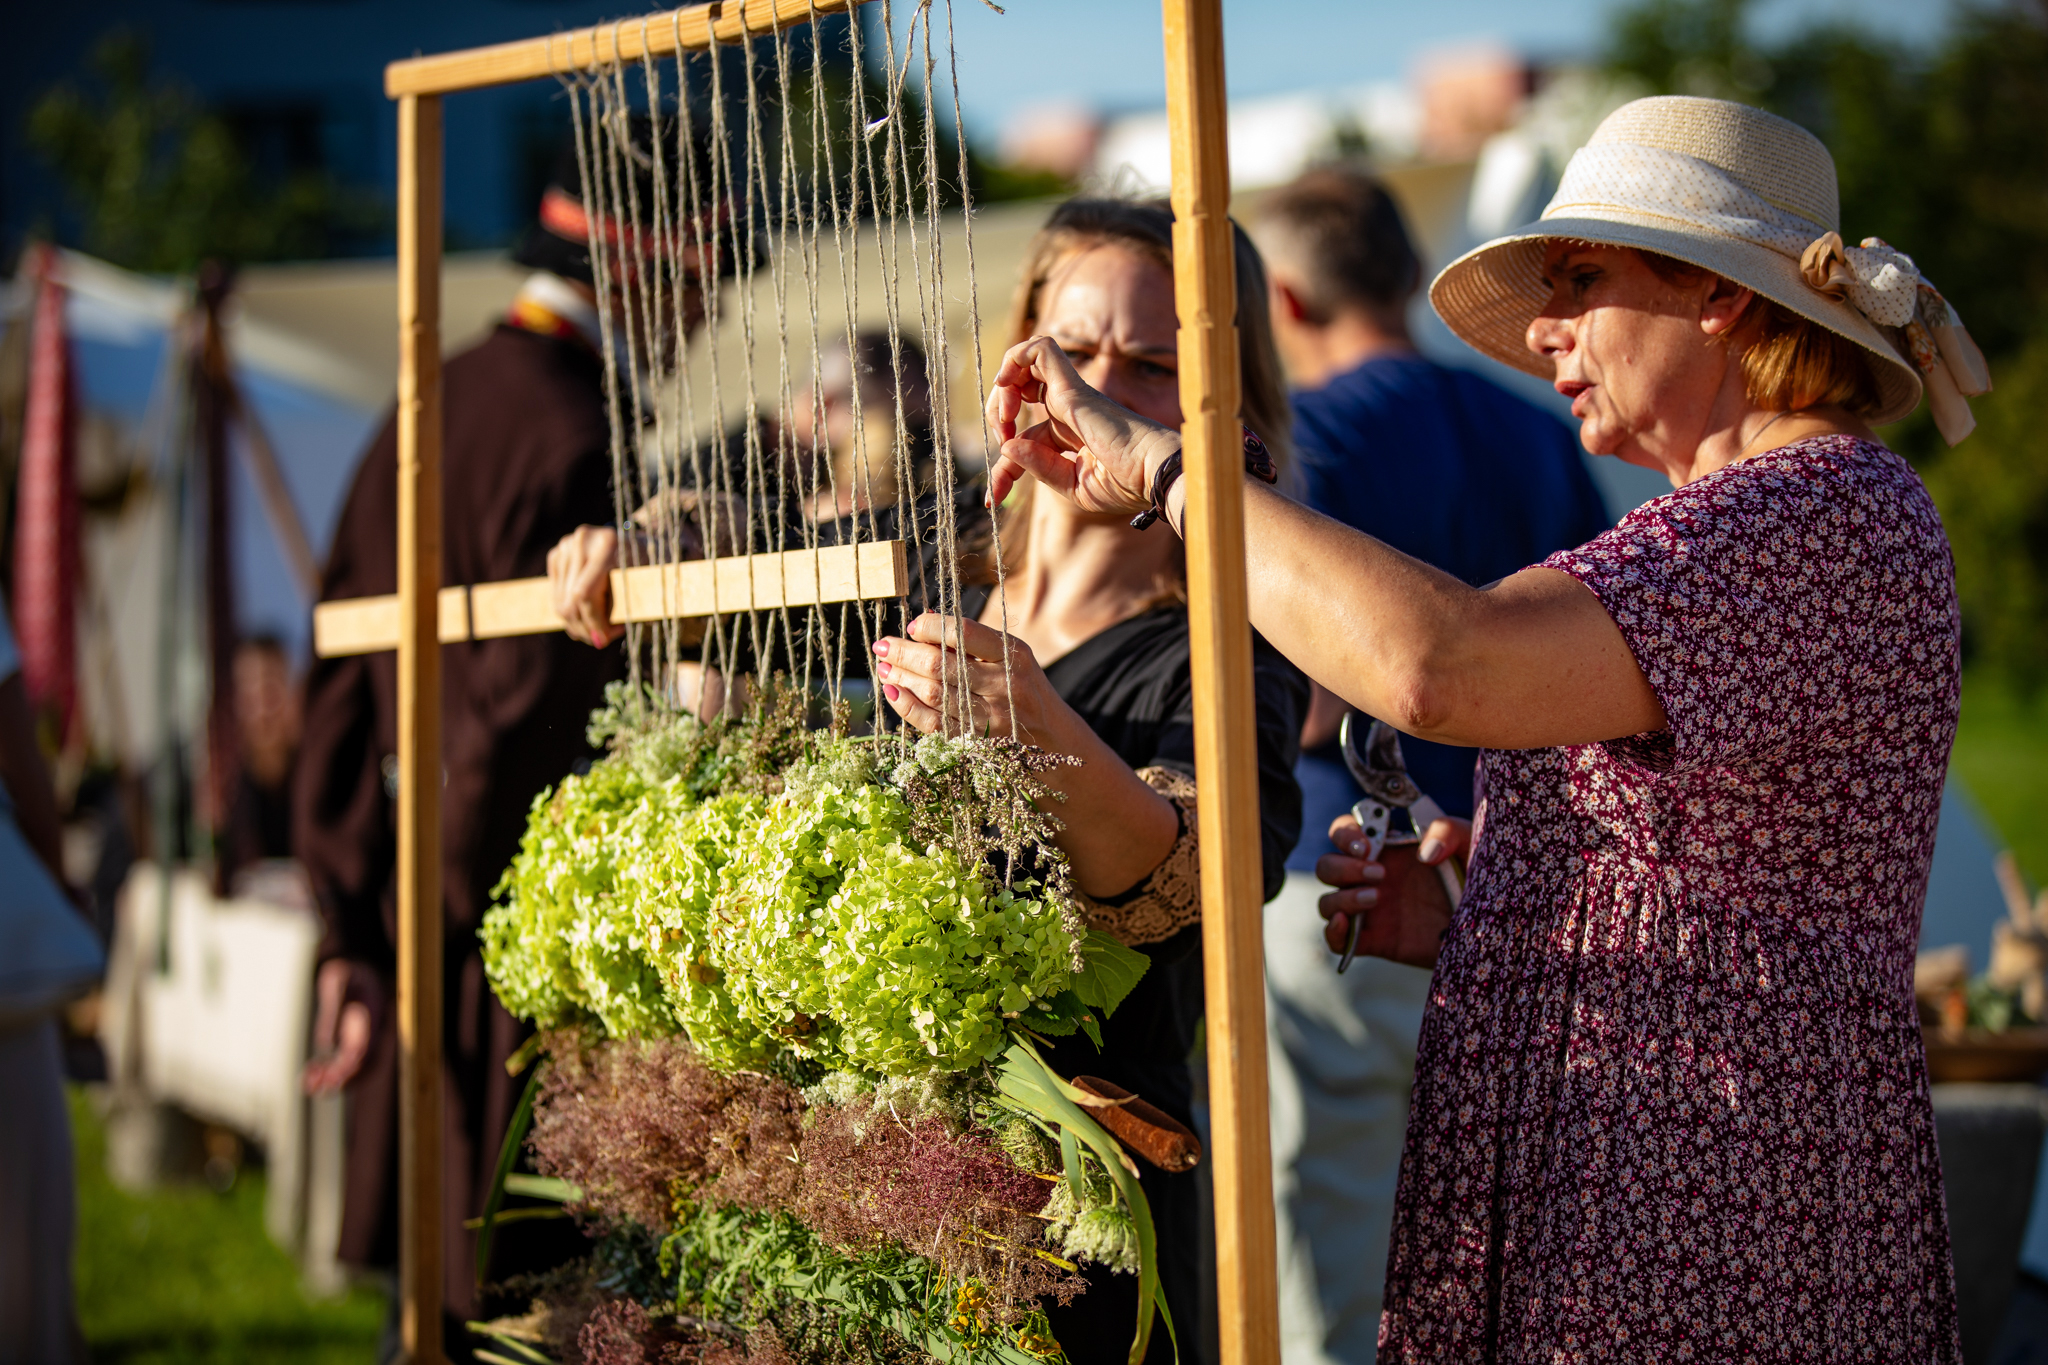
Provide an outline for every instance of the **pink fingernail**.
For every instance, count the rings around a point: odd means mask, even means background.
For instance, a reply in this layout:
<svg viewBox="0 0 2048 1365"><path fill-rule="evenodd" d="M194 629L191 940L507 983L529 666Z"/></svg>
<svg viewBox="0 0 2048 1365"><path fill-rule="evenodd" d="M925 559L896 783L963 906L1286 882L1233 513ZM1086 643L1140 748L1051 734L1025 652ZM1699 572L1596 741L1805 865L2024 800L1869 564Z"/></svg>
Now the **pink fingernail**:
<svg viewBox="0 0 2048 1365"><path fill-rule="evenodd" d="M885 678L891 675L892 671L892 665L886 661L878 664L878 671L879 675Z"/></svg>
<svg viewBox="0 0 2048 1365"><path fill-rule="evenodd" d="M889 651L889 642L886 638L875 642L872 648L874 653L878 656L886 656Z"/></svg>
<svg viewBox="0 0 2048 1365"><path fill-rule="evenodd" d="M1365 888L1355 891L1355 900L1360 908L1371 908L1377 905L1378 894L1377 890L1372 888Z"/></svg>
<svg viewBox="0 0 2048 1365"><path fill-rule="evenodd" d="M885 684L883 690L886 698L893 702L899 699L899 689L894 685Z"/></svg>
<svg viewBox="0 0 2048 1365"><path fill-rule="evenodd" d="M1426 864L1436 862L1443 852L1445 847L1444 842L1439 838L1432 836L1424 839L1419 848L1418 852L1419 860Z"/></svg>
<svg viewBox="0 0 2048 1365"><path fill-rule="evenodd" d="M1349 844L1346 851L1353 857L1363 858L1367 855L1369 847L1366 841L1360 840Z"/></svg>

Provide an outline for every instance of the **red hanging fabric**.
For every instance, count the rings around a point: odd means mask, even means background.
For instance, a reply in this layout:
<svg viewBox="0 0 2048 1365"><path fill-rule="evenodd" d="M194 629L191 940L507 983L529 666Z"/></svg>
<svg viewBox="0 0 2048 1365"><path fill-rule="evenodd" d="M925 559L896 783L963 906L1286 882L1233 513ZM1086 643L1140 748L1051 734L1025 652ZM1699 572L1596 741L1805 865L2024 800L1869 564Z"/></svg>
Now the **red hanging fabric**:
<svg viewBox="0 0 2048 1365"><path fill-rule="evenodd" d="M65 292L56 278L58 258L53 248L34 248L37 289L16 509L13 611L26 688L33 703L54 710L62 735L68 742L77 719L77 597L80 581L80 506L76 468L77 401L64 315Z"/></svg>

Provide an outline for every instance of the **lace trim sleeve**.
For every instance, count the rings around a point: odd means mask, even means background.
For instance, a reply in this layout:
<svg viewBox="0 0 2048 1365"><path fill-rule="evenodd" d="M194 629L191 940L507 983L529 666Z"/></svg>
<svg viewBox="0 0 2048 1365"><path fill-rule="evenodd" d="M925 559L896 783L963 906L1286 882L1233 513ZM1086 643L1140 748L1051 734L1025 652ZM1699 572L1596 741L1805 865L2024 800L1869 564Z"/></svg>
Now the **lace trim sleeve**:
<svg viewBox="0 0 2048 1365"><path fill-rule="evenodd" d="M1196 803L1196 783L1177 769L1150 767L1138 770L1138 777L1173 803L1179 816L1180 834L1164 860L1130 891L1109 900L1096 900L1076 890L1075 898L1090 927L1106 932L1125 945L1135 947L1164 940L1200 919Z"/></svg>

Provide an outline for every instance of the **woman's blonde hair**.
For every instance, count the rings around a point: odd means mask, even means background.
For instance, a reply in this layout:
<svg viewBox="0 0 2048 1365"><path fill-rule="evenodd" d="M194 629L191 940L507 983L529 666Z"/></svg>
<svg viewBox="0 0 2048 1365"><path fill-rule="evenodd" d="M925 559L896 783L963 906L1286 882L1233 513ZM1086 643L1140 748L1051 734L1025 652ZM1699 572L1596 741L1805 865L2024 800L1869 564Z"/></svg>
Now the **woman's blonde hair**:
<svg viewBox="0 0 2048 1365"><path fill-rule="evenodd" d="M1060 205L1029 245L1000 344L1003 350L1038 333L1045 288L1060 265L1082 250L1101 245L1118 245L1163 268L1171 281L1173 273L1173 213L1168 201L1077 198ZM1281 487L1289 488L1295 475L1291 434L1291 408L1271 326L1264 264L1249 236L1233 221L1240 363L1240 421L1263 440L1281 474ZM1026 543L1032 484L1027 479L1000 514L1006 572L1021 565Z"/></svg>
<svg viewBox="0 0 2048 1365"><path fill-rule="evenodd" d="M1866 350L1858 343L1796 313L1759 293L1754 295L1746 314L1729 335L1730 343L1740 347L1747 399L1765 411L1796 411L1818 406L1837 406L1863 417L1880 410L1883 398ZM1645 264L1667 284L1691 284L1714 272L1688 262L1646 250L1635 249Z"/></svg>

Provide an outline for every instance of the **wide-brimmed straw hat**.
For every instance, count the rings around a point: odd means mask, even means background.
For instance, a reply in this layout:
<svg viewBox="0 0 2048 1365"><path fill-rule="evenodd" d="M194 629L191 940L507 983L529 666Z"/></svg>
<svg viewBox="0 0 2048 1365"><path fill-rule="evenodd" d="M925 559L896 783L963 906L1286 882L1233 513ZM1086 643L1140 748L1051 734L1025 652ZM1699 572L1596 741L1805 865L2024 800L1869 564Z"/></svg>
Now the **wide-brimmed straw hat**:
<svg viewBox="0 0 2048 1365"><path fill-rule="evenodd" d="M1633 101L1612 113L1572 158L1540 220L1465 254L1442 271L1430 288L1431 302L1453 331L1483 353L1544 379L1552 378L1552 363L1527 349L1526 329L1552 296L1541 270L1546 244L1562 239L1645 249L1699 266L1735 282L1862 346L1871 354L1880 396L1873 423L1893 422L1912 412L1925 388L1941 432L1953 445L1974 426L1964 395L1987 392L1990 381L1981 355L1942 296L1922 278L1911 258L1873 237L1852 248L1840 238L1837 171L1819 139L1788 120L1736 102L1667 95Z"/></svg>

